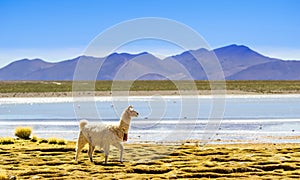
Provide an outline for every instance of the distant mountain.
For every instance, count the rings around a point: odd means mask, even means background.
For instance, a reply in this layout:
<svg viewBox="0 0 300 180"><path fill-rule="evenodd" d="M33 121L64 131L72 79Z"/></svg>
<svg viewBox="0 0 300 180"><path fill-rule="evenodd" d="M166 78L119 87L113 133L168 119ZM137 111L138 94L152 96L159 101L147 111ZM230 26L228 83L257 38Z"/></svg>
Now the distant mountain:
<svg viewBox="0 0 300 180"><path fill-rule="evenodd" d="M48 63L40 59L35 59L31 60L27 59L21 59L23 60L16 61L12 63L1 69L0 70L0 80L27 80L32 79L27 77L29 77L36 72L39 71L45 70L54 66L55 66L55 63Z"/></svg>
<svg viewBox="0 0 300 180"><path fill-rule="evenodd" d="M198 50L193 50L184 52L181 54L173 56L166 58L166 60L170 60L170 61L174 60L184 66L185 69L189 72L191 77L194 79L199 79L204 80L202 79L207 79L206 73L201 64L199 64L198 59L203 59L205 55L209 60L210 58L211 52L205 49L202 48ZM197 56L197 58L196 60L195 56Z"/></svg>
<svg viewBox="0 0 300 180"><path fill-rule="evenodd" d="M235 45L232 45L221 48L215 49L214 51L220 62L224 73L226 77L233 75L243 70L255 65L278 61L278 59L270 58L262 55L256 52L245 46L241 45L242 46Z"/></svg>
<svg viewBox="0 0 300 180"><path fill-rule="evenodd" d="M225 47L219 48L212 51L209 51L205 49L201 49L192 51L188 51L178 55L170 57L175 59L186 67L191 73L194 79L207 79L207 75L202 65L198 63L197 59L202 60L205 62L209 61L216 60L216 56L217 57L226 78L230 77L235 74L248 68L255 65L279 61L279 59L270 58L262 55L256 52L245 46L231 45Z"/></svg>
<svg viewBox="0 0 300 180"><path fill-rule="evenodd" d="M232 80L284 80L300 80L300 61L274 61L276 62L272 62L260 64L252 66L233 75L228 77L227 79Z"/></svg>
<svg viewBox="0 0 300 180"><path fill-rule="evenodd" d="M96 57L82 56L76 58L55 63L46 62L40 59L35 59L31 60L27 59L18 60L0 69L0 80L73 80L74 78L80 80L134 80L138 79L147 80L159 80L163 79L180 80L189 80L187 79L203 80L207 79L215 74L221 72L206 72L203 64L207 64L217 57L223 71L226 79L235 80L300 80L300 61L285 61L278 59L267 57L258 53L243 45L230 45L212 50L202 49L187 51L175 56L171 56L162 60L146 52L138 54L118 53L114 53L106 57L100 58ZM97 72L93 77L92 72ZM80 64L80 68L75 68ZM78 74L74 75L75 71Z"/></svg>

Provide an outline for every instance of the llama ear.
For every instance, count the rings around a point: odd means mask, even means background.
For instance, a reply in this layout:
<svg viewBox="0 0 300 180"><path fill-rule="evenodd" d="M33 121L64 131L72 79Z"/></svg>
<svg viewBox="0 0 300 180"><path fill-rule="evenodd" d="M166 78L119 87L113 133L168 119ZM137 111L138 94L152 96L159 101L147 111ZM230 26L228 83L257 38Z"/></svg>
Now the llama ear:
<svg viewBox="0 0 300 180"><path fill-rule="evenodd" d="M133 106L131 104L127 109L131 111L133 110Z"/></svg>

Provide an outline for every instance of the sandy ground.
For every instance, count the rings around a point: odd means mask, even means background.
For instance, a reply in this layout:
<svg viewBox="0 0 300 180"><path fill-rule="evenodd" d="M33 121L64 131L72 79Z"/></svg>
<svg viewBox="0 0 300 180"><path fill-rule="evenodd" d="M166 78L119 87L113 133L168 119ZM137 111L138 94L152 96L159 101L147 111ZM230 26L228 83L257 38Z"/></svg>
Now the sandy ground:
<svg viewBox="0 0 300 180"><path fill-rule="evenodd" d="M109 158L109 164L103 165L104 156L98 148L94 155L94 164L89 161L86 148L79 156L79 163L74 160L75 150L75 142L69 142L65 145L50 144L46 143L20 140L16 140L14 144L0 145L0 178L35 179L188 179L186 178L197 179L201 178L208 179L300 179L300 144L243 144L221 145L207 145L200 147L194 144L181 144L177 145L157 144L125 144L124 163L119 163L119 153L116 149L112 149Z"/></svg>

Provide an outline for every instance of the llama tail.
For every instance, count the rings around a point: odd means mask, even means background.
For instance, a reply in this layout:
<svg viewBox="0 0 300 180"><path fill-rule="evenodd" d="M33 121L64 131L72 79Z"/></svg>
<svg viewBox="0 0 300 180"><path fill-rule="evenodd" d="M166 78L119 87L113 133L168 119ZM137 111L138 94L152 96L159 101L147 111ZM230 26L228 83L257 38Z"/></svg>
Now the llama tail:
<svg viewBox="0 0 300 180"><path fill-rule="evenodd" d="M88 121L86 120L81 120L79 123L80 130L82 130L88 123Z"/></svg>

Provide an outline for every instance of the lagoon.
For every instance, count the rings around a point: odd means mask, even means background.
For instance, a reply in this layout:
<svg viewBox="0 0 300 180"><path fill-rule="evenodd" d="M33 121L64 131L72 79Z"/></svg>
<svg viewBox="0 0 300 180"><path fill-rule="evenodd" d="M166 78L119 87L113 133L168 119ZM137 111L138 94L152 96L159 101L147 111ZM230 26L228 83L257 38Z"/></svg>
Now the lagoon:
<svg viewBox="0 0 300 180"><path fill-rule="evenodd" d="M300 95L227 95L223 97L203 96L156 96L109 97L97 97L75 98L71 97L53 98L0 98L0 137L8 136L13 137L13 131L18 126L31 126L35 135L45 138L53 137L76 140L78 131L78 122L81 118L100 123L113 123L117 122L123 110L128 104L132 104L141 115L137 118L132 119L132 123L129 138L129 142L177 142L189 140L197 140L208 143L226 143L267 142L277 143L284 142L300 142Z"/></svg>

